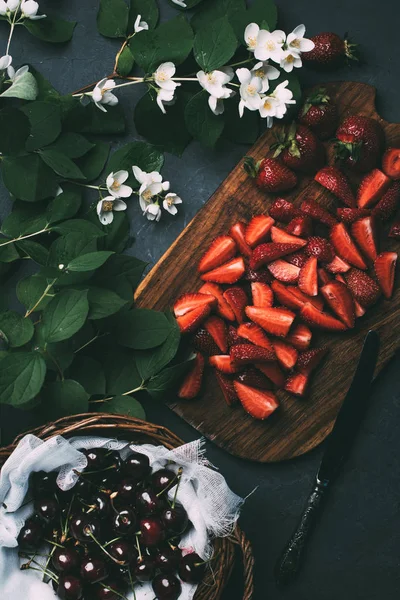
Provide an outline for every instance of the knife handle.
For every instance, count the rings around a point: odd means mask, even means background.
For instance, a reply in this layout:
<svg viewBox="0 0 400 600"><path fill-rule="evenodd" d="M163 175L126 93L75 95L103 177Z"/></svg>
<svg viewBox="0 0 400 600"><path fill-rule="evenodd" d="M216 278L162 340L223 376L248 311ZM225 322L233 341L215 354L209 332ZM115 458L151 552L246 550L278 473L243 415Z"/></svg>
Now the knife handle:
<svg viewBox="0 0 400 600"><path fill-rule="evenodd" d="M276 565L275 570L275 582L280 586L287 584L294 580L300 569L301 564L306 545L320 509L325 492L327 487L318 480L308 499L304 510L297 527Z"/></svg>

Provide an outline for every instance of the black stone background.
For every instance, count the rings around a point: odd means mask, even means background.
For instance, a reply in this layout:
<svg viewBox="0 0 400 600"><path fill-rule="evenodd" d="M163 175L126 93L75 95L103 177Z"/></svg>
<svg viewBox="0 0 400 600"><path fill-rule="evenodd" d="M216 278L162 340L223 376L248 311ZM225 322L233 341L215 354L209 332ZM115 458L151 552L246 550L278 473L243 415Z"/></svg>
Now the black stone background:
<svg viewBox="0 0 400 600"><path fill-rule="evenodd" d="M221 471L234 491L244 497L257 487L244 506L240 523L253 544L255 557L256 600L398 600L400 596L400 533L398 512L400 483L399 455L400 451L400 357L396 356L374 384L371 406L351 456L328 500L325 511L310 547L305 567L297 583L284 591L277 590L273 581L273 566L300 514L323 450L319 448L305 456L285 463L264 465L233 458L212 443L207 443L208 457ZM309 35L328 30L342 33L348 31L362 46L365 64L324 76L304 69L301 74L304 84L312 84L325 78L331 80L351 79L370 83L378 88L377 106L381 115L389 121L398 121L400 85L398 63L398 26L400 15L400 4L391 0L301 0L293 1L277 0L280 13L279 26L289 32L299 23L306 23ZM33 38L21 28L16 32L11 51L16 65L32 63L61 91L67 93L110 73L118 43L98 36L95 23L98 0L40 0L41 8L79 21L72 43L64 46L45 44ZM135 254L151 263L155 263L245 153L246 148L227 144L218 151L203 150L197 143L192 143L181 159L167 155L164 177L170 180L172 189L183 197L185 204L177 218L167 218L155 226L141 216L138 205L130 208L132 232L137 238ZM198 433L164 406L149 402L146 409L150 420L167 426L187 441L197 438ZM31 425L34 416L28 413L3 410L2 424L3 444ZM242 596L240 573L237 568L223 600L239 600ZM132 88L121 94L127 114L132 110L139 91ZM7 193L1 188L0 216L4 217L8 209ZM161 0L163 18L168 18L175 10ZM6 29L0 26L0 49L5 46ZM135 132L130 123L130 139Z"/></svg>

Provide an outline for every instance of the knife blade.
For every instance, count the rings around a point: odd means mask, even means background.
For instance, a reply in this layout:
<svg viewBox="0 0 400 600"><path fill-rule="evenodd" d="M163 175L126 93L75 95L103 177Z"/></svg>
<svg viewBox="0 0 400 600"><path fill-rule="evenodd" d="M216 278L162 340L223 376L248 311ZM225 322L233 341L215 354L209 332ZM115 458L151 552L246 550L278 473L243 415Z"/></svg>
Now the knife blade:
<svg viewBox="0 0 400 600"><path fill-rule="evenodd" d="M323 506L323 502L326 492L339 473L342 466L349 453L361 423L368 407L368 398L379 352L379 335L371 329L366 336L355 373L352 382L343 402L330 435L315 479L315 483L297 527L279 559L275 569L275 582L280 586L290 583L295 579L300 569L305 549L318 514Z"/></svg>

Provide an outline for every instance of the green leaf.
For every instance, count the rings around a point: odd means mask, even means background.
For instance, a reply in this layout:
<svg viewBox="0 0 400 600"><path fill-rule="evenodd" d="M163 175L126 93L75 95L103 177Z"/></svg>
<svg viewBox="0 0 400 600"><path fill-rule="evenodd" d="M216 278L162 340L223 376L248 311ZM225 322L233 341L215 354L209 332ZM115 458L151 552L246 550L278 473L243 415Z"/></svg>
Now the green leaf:
<svg viewBox="0 0 400 600"><path fill-rule="evenodd" d="M196 6L202 2L204 1L202 0L185 0L185 5L187 6L182 6L178 5L171 0L169 0L169 4L173 7L179 10L188 10L195 7Z"/></svg>
<svg viewBox="0 0 400 600"><path fill-rule="evenodd" d="M189 369L192 358L184 362L165 369L150 379L149 383L147 384L146 389L152 398L160 400L165 399L165 393L176 386Z"/></svg>
<svg viewBox="0 0 400 600"><path fill-rule="evenodd" d="M48 250L44 246L37 242L32 240L25 240L16 242L16 246L21 252L23 258L29 257L35 262L43 266L47 264L48 256Z"/></svg>
<svg viewBox="0 0 400 600"><path fill-rule="evenodd" d="M125 37L127 31L129 10L127 4L122 0L100 0L99 10L97 16L97 26L101 35L111 38L118 38Z"/></svg>
<svg viewBox="0 0 400 600"><path fill-rule="evenodd" d="M41 159L39 155L33 154L16 157L5 157L1 162L1 169L4 183L10 193L19 199L29 202L36 202L55 195L58 186L58 182L55 174Z"/></svg>
<svg viewBox="0 0 400 600"><path fill-rule="evenodd" d="M59 374L69 368L75 357L75 355L72 348L71 339L65 341L52 344L45 344L45 348L42 349L42 354L46 363L47 369ZM40 325L37 331L41 334Z"/></svg>
<svg viewBox="0 0 400 600"><path fill-rule="evenodd" d="M37 20L24 19L22 23L27 30L36 37L44 41L55 43L63 43L69 41L72 37L74 29L77 23L49 17L47 16L45 19Z"/></svg>
<svg viewBox="0 0 400 600"><path fill-rule="evenodd" d="M191 25L196 32L201 28L205 26L210 25L220 18L226 16L230 20L236 12L241 12L246 9L246 4L245 0L208 0L202 4L191 19Z"/></svg>
<svg viewBox="0 0 400 600"><path fill-rule="evenodd" d="M30 71L34 76L36 80L38 87L38 95L37 99L40 100L56 101L57 103L60 99L60 94L46 78L36 69L30 64Z"/></svg>
<svg viewBox="0 0 400 600"><path fill-rule="evenodd" d="M82 272L94 270L103 265L106 261L114 252L108 251L98 251L81 255L74 259L69 262L66 269L73 272Z"/></svg>
<svg viewBox="0 0 400 600"><path fill-rule="evenodd" d="M63 184L64 191L54 198L49 204L47 208L46 214L48 222L52 224L65 219L70 219L76 215L81 206L82 198L80 190L75 186L68 186L67 184Z"/></svg>
<svg viewBox="0 0 400 600"><path fill-rule="evenodd" d="M84 413L88 412L89 408L89 395L79 382L70 379L62 380L46 384L43 389L41 395L41 400L40 411L47 422L50 419L51 421L56 420L65 416Z"/></svg>
<svg viewBox="0 0 400 600"><path fill-rule="evenodd" d="M14 261L19 259L20 257L19 253L18 253L14 243L10 244L9 244L2 246L0 246L0 263L9 263L14 262Z"/></svg>
<svg viewBox="0 0 400 600"><path fill-rule="evenodd" d="M130 222L126 212L116 212L112 223L107 226L102 226L105 230L106 236L100 239L98 245L98 250L111 250L117 253L121 253L126 249L131 246L133 242L133 238L130 237Z"/></svg>
<svg viewBox="0 0 400 600"><path fill-rule="evenodd" d="M117 73L123 77L127 77L131 72L134 66L135 61L129 46L125 46L122 51L118 58L117 65Z"/></svg>
<svg viewBox="0 0 400 600"><path fill-rule="evenodd" d="M142 381L136 367L134 353L128 350L111 348L107 355L102 362L106 378L106 394L111 395L115 394L117 395L134 390L142 385Z"/></svg>
<svg viewBox="0 0 400 600"><path fill-rule="evenodd" d="M48 286L48 282L46 278L38 274L35 274L18 281L16 289L17 299L23 304L27 311L31 311L35 307L35 312L42 311L51 300L54 295L54 291L51 287L43 298L42 297Z"/></svg>
<svg viewBox="0 0 400 600"><path fill-rule="evenodd" d="M144 270L147 264L134 257L124 255L114 254L109 259L96 273L94 279L94 283L99 286L113 290L125 299L129 301L133 299L133 292L140 281ZM122 290L126 290L125 294Z"/></svg>
<svg viewBox="0 0 400 600"><path fill-rule="evenodd" d="M159 12L156 0L130 0L130 6L128 24L128 31L133 33L134 26L136 19L139 14L141 15L141 20L146 22L149 26L150 29L153 29L157 24L159 16Z"/></svg>
<svg viewBox="0 0 400 600"><path fill-rule="evenodd" d="M0 314L0 338L5 339L9 346L13 348L20 347L26 344L32 339L34 332L34 327L32 321L13 311L7 311Z"/></svg>
<svg viewBox="0 0 400 600"><path fill-rule="evenodd" d="M13 204L12 211L4 220L0 231L11 238L15 238L21 236L37 232L46 227L47 221L46 215L39 210L38 209L37 205L28 204L20 201L15 201Z"/></svg>
<svg viewBox="0 0 400 600"><path fill-rule="evenodd" d="M106 395L106 380L100 363L91 357L87 356L77 356L72 365L69 371L69 376L80 383L89 395L101 394Z"/></svg>
<svg viewBox="0 0 400 600"><path fill-rule="evenodd" d="M114 314L128 303L116 293L111 290L94 286L90 286L88 292L88 299L90 308L88 318L92 320L102 319Z"/></svg>
<svg viewBox="0 0 400 600"><path fill-rule="evenodd" d="M129 396L116 396L110 401L109 401L104 405L100 404L96 406L98 410L113 414L120 414L125 415L139 419L146 420L146 415L144 410L141 404L134 398L128 395Z"/></svg>
<svg viewBox="0 0 400 600"><path fill-rule="evenodd" d="M116 172L120 170L126 170L129 174L127 184L136 189L140 186L133 174L132 166L138 166L143 170L147 172L158 171L162 169L164 162L164 156L156 147L148 143L140 141L135 141L127 144L113 153L109 160L108 165L109 172Z"/></svg>
<svg viewBox="0 0 400 600"><path fill-rule="evenodd" d="M31 126L31 134L26 145L27 151L32 151L43 147L53 142L59 135L61 131L61 115L59 105L53 102L37 101L24 105L21 109L29 119Z"/></svg>
<svg viewBox="0 0 400 600"><path fill-rule="evenodd" d="M86 320L89 310L89 306L87 298L87 291L82 291L66 289L57 294L55 297L42 312L42 334L47 343L58 342L69 338L77 332L82 327Z"/></svg>
<svg viewBox="0 0 400 600"><path fill-rule="evenodd" d="M56 276L60 275L61 271L65 270L70 263L78 257L92 252L96 252L96 238L92 236L85 236L76 231L74 232L67 233L54 241L50 247L48 262L48 267L55 267L58 272Z"/></svg>
<svg viewBox="0 0 400 600"><path fill-rule="evenodd" d="M32 73L31 74L29 71L17 77L10 87L2 93L1 92L0 97L17 98L19 99L32 101L36 99L38 95L39 90L36 80Z"/></svg>
<svg viewBox="0 0 400 600"><path fill-rule="evenodd" d="M137 64L147 72L154 71L162 62L171 61L176 65L181 64L191 52L193 45L193 33L191 28L185 17L181 15L160 25L157 29L139 32L132 37L129 45L135 60Z"/></svg>
<svg viewBox="0 0 400 600"><path fill-rule="evenodd" d="M244 33L245 29L249 23L256 23L263 28L271 31L275 29L277 22L277 8L273 0L255 0L247 10L244 8L231 15L230 20L239 41L245 46Z"/></svg>
<svg viewBox="0 0 400 600"><path fill-rule="evenodd" d="M46 148L48 149L41 150L39 154L44 162L57 174L64 178L70 179L85 180L85 176L76 164L68 157L57 150Z"/></svg>
<svg viewBox="0 0 400 600"><path fill-rule="evenodd" d="M235 34L229 22L227 17L223 17L210 24L205 25L197 32L194 42L194 56L201 69L207 72L210 72L227 64L235 52L237 47L237 42Z"/></svg>
<svg viewBox="0 0 400 600"><path fill-rule="evenodd" d="M0 403L9 404L20 407L32 400L39 392L43 384L46 372L46 366L42 357L37 352L14 352L9 354L1 360L0 379Z"/></svg>
<svg viewBox="0 0 400 600"><path fill-rule="evenodd" d="M80 234L85 237L93 239L98 237L102 237L106 234L95 225L89 221L85 219L73 219L62 222L56 225L52 226L52 230L60 234L61 235L65 235L69 233L75 233Z"/></svg>
<svg viewBox="0 0 400 600"><path fill-rule="evenodd" d="M12 107L1 109L0 114L0 129L1 133L0 138L0 152L4 155L10 155L17 154L22 151L25 147L26 142L30 133L30 123L28 117L19 110Z"/></svg>
<svg viewBox="0 0 400 600"><path fill-rule="evenodd" d="M171 325L171 329L165 342L160 346L154 350L140 351L136 352L136 364L140 375L144 381L155 375L171 362L178 350L181 336L180 331L175 318L170 312L166 316Z"/></svg>
<svg viewBox="0 0 400 600"><path fill-rule="evenodd" d="M151 310L143 309L135 309L117 315L111 319L111 329L118 342L123 346L137 350L143 350L156 347L164 343L171 330L171 325L163 313Z"/></svg>
<svg viewBox="0 0 400 600"><path fill-rule="evenodd" d="M188 129L195 139L199 140L203 144L209 147L213 147L221 135L224 128L224 118L220 115L215 115L211 110L208 104L208 94L202 91L192 97L186 106L185 111L185 119Z"/></svg>
<svg viewBox="0 0 400 600"><path fill-rule="evenodd" d="M121 105L117 105L112 107L108 106L106 114L96 107L94 103L92 103L83 108L83 119L82 128L78 130L81 133L86 133L108 135L124 133L126 128L124 113Z"/></svg>
<svg viewBox="0 0 400 600"><path fill-rule="evenodd" d="M223 136L236 143L245 144L252 144L257 140L260 134L260 117L258 112L246 110L241 118L238 111L238 101L235 99L225 103L224 119L225 121L225 127L223 132Z"/></svg>
<svg viewBox="0 0 400 600"><path fill-rule="evenodd" d="M105 142L99 142L84 156L77 160L77 164L83 174L86 178L88 182L90 182L98 178L102 173L107 161L110 149L110 145Z"/></svg>
<svg viewBox="0 0 400 600"><path fill-rule="evenodd" d="M50 147L50 148L58 151L72 159L80 158L89 152L96 145L90 142L83 136L74 132L63 132L58 138Z"/></svg>

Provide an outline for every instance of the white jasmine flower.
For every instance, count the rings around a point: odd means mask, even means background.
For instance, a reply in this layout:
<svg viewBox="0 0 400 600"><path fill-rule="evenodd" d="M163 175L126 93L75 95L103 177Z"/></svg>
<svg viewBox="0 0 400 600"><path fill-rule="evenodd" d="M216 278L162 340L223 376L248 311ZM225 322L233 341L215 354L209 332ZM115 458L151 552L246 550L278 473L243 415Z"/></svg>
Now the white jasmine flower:
<svg viewBox="0 0 400 600"><path fill-rule="evenodd" d="M282 47L286 40L286 36L284 32L280 30L276 30L272 32L265 30L260 30L257 40L257 44L255 50L254 55L257 60L265 61L270 59L277 63L280 63L281 57L283 52Z"/></svg>
<svg viewBox="0 0 400 600"><path fill-rule="evenodd" d="M0 16L5 16L7 13L8 8L6 2L4 0L0 0Z"/></svg>
<svg viewBox="0 0 400 600"><path fill-rule="evenodd" d="M61 186L58 186L56 192L55 196L57 197L58 196L62 194L63 192L63 190Z"/></svg>
<svg viewBox="0 0 400 600"><path fill-rule="evenodd" d="M260 29L256 23L250 23L246 28L244 34L244 39L247 45L247 49L252 52L256 51L255 50L257 45L257 41Z"/></svg>
<svg viewBox="0 0 400 600"><path fill-rule="evenodd" d="M134 32L137 33L144 30L148 30L149 28L149 26L147 22L143 21L141 21L141 15L138 15L135 22L134 27Z"/></svg>
<svg viewBox="0 0 400 600"><path fill-rule="evenodd" d="M169 61L161 64L159 66L153 75L155 83L162 89L170 91L173 91L181 84L176 82L171 79L175 75L176 69L174 63Z"/></svg>
<svg viewBox="0 0 400 600"><path fill-rule="evenodd" d="M105 78L98 82L93 90L92 94L92 98L97 107L104 112L107 112L106 108L102 105L106 105L113 106L118 104L118 98L110 91L116 87L116 82L112 79Z"/></svg>
<svg viewBox="0 0 400 600"><path fill-rule="evenodd" d="M236 74L241 84L240 87L240 92L239 113L242 118L245 107L252 111L258 110L262 101L260 94L262 87L262 82L260 78L256 76L247 68L241 68L236 70Z"/></svg>
<svg viewBox="0 0 400 600"><path fill-rule="evenodd" d="M274 80L280 77L280 71L276 68L268 64L268 60L263 62L259 62L255 64L251 71L252 71L253 75L259 77L262 83L262 87L261 92L264 93L269 90L269 80Z"/></svg>
<svg viewBox="0 0 400 600"><path fill-rule="evenodd" d="M128 171L124 170L119 171L110 173L107 178L106 181L107 188L110 194L115 198L127 198L131 196L133 192L132 187L123 184L128 179L129 175Z"/></svg>
<svg viewBox="0 0 400 600"><path fill-rule="evenodd" d="M182 200L177 194L173 193L167 193L163 201L163 208L171 214L176 215L178 211L176 207L177 204L182 204Z"/></svg>
<svg viewBox="0 0 400 600"><path fill-rule="evenodd" d="M296 102L293 98L293 94L291 90L286 88L290 81L286 80L279 84L275 89L272 95L278 100L280 104L286 105L291 104L296 104ZM277 117L280 118L282 117Z"/></svg>
<svg viewBox="0 0 400 600"><path fill-rule="evenodd" d="M282 54L280 65L283 70L289 73L289 72L293 71L293 68L300 68L302 65L302 61L299 54L295 52L290 50L285 50Z"/></svg>
<svg viewBox="0 0 400 600"><path fill-rule="evenodd" d="M155 182L149 181L142 184L139 191L139 203L142 210L144 212L146 211L147 207L152 201L153 198L158 196L164 192L169 190L170 184L168 181L162 182L161 178L160 181Z"/></svg>
<svg viewBox="0 0 400 600"><path fill-rule="evenodd" d="M313 50L315 45L313 41L304 37L305 33L305 27L302 23L294 29L287 37L286 43L288 49L298 53L301 52L307 52Z"/></svg>
<svg viewBox="0 0 400 600"><path fill-rule="evenodd" d="M37 20L41 19L46 18L46 15L37 15L38 9L39 9L39 5L36 1L32 0L22 0L20 7L21 12L21 16L27 18L31 20Z"/></svg>
<svg viewBox="0 0 400 600"><path fill-rule="evenodd" d="M141 185L148 185L152 183L162 183L162 177L159 172L155 171L148 173L144 171L138 166L132 166L132 170L135 178Z"/></svg>
<svg viewBox="0 0 400 600"><path fill-rule="evenodd" d="M225 86L234 78L234 71L229 67L224 67L224 68L207 73L203 71L199 71L196 76L200 84L210 95L208 102L211 110L216 114L221 114L223 111L223 104L217 101L229 98L235 92Z"/></svg>
<svg viewBox="0 0 400 600"><path fill-rule="evenodd" d="M174 91L172 90L168 90L160 88L157 92L157 103L163 114L166 114L166 110L164 106L164 103L168 105L170 105L174 103Z"/></svg>
<svg viewBox="0 0 400 600"><path fill-rule="evenodd" d="M181 7L186 8L187 6L187 4L182 0L172 0L173 3Z"/></svg>
<svg viewBox="0 0 400 600"><path fill-rule="evenodd" d="M223 114L224 110L224 106L223 99L218 99L214 96L209 96L208 103L210 108L215 115L218 115Z"/></svg>
<svg viewBox="0 0 400 600"><path fill-rule="evenodd" d="M260 116L263 118L271 119L275 117L279 102L274 96L271 95L263 97L262 102L259 108Z"/></svg>
<svg viewBox="0 0 400 600"><path fill-rule="evenodd" d="M161 218L162 214L161 207L156 203L150 203L146 208L143 214L147 217L148 220L153 221L155 220L157 223Z"/></svg>
<svg viewBox="0 0 400 600"><path fill-rule="evenodd" d="M3 16L7 15L9 13L13 13L18 8L20 4L20 0L0 0L0 15Z"/></svg>
<svg viewBox="0 0 400 600"><path fill-rule="evenodd" d="M99 217L100 222L104 225L111 224L114 218L113 211L122 211L126 210L127 206L125 202L112 196L108 196L98 202L97 207L97 213Z"/></svg>
<svg viewBox="0 0 400 600"><path fill-rule="evenodd" d="M12 62L12 57L9 55L5 55L0 58L0 70L5 70L9 68Z"/></svg>
<svg viewBox="0 0 400 600"><path fill-rule="evenodd" d="M17 81L18 79L19 78L27 72L29 71L29 69L28 65L27 65L20 67L16 72L12 65L10 65L7 70L7 72L9 79L13 82Z"/></svg>

